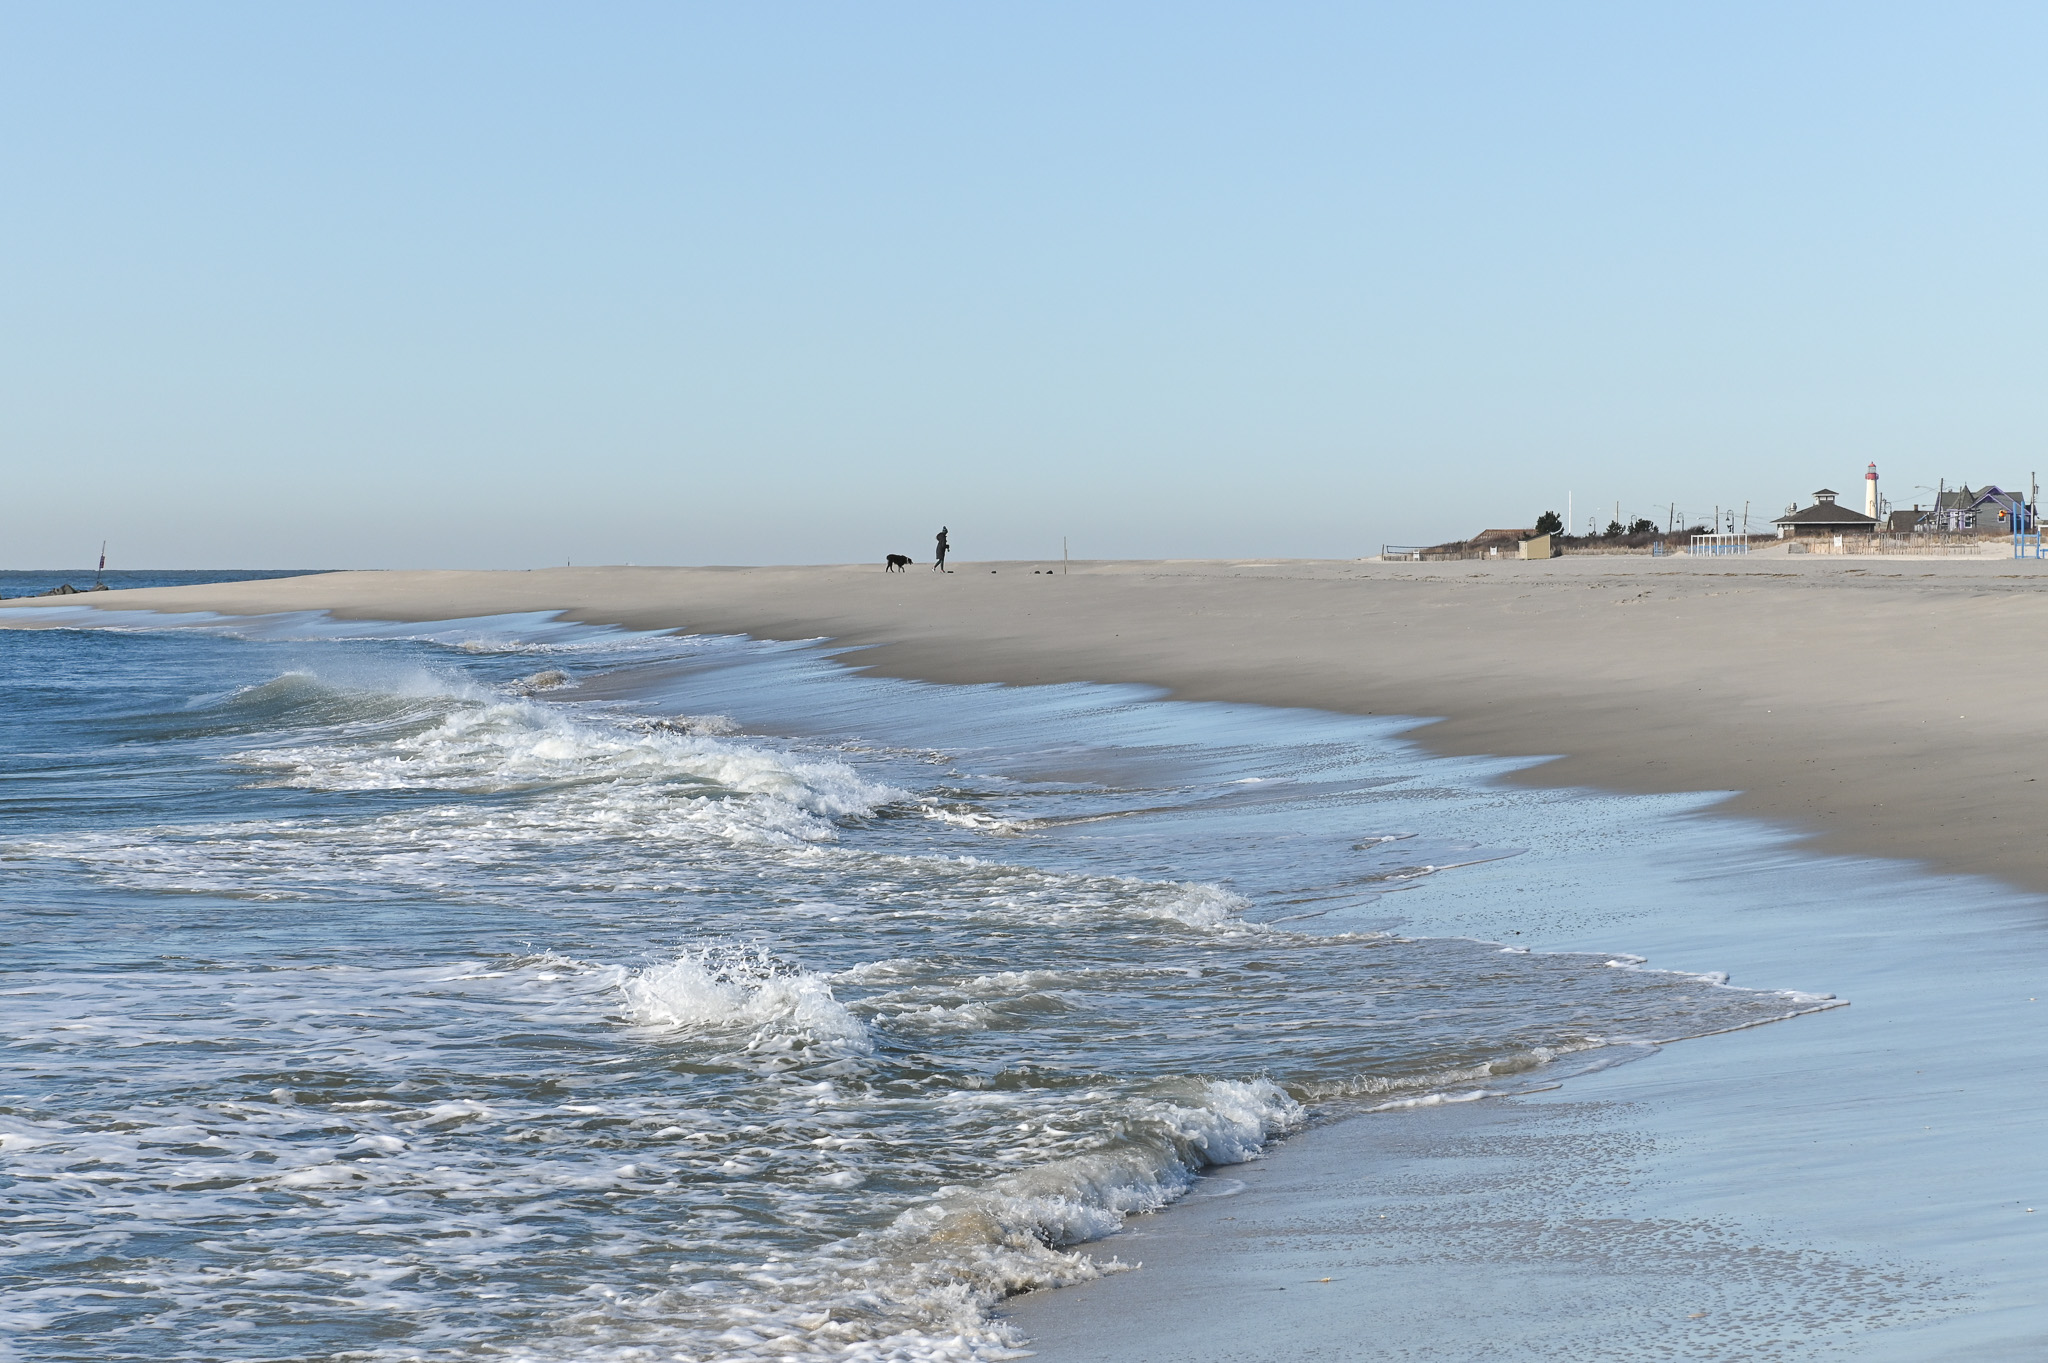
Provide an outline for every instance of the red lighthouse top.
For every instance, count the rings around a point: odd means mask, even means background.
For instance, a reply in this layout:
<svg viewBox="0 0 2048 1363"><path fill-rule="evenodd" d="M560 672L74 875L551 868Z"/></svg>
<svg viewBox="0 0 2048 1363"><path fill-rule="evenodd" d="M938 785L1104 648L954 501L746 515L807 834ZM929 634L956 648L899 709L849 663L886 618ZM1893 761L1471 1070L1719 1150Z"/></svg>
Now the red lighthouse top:
<svg viewBox="0 0 2048 1363"><path fill-rule="evenodd" d="M1878 476L1876 465L1874 461L1869 464L1865 479L1872 480L1876 480Z"/></svg>

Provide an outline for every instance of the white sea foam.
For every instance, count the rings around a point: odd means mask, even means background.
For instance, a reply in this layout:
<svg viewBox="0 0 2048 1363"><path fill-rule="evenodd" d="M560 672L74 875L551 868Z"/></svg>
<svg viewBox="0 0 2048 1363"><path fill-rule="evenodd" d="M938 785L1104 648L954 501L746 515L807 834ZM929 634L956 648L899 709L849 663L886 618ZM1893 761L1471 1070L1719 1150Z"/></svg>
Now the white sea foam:
<svg viewBox="0 0 2048 1363"><path fill-rule="evenodd" d="M1220 928L1227 925L1250 929L1258 925L1244 923L1240 916L1249 905L1242 896L1218 886L1207 884L1175 884L1143 896L1137 901L1140 911L1198 928Z"/></svg>
<svg viewBox="0 0 2048 1363"><path fill-rule="evenodd" d="M174 1269L162 1284L195 1299L218 1290L253 1292L315 1274L356 1308L427 1320L443 1308L432 1292L393 1292L415 1272L401 1261L339 1250L327 1240L369 1235L372 1245L461 1231L439 1260L439 1272L497 1272L546 1250L522 1216L578 1196L660 1197L691 1209L701 1229L669 1228L661 1245L635 1232L607 1244L603 1255L678 1254L702 1264L722 1233L719 1188L737 1187L801 1225L825 1197L889 1206L868 1193L867 1151L915 1139L920 1122L862 1110L830 1080L792 1084L762 1055L765 1107L725 1112L671 1086L589 1088L586 1101L561 1101L551 1086L418 1102L334 1101L281 1089L221 1103L222 1081L243 1061L225 1054L221 1074L187 1070L194 1094L145 1128L9 1122L34 1133L11 1172L35 1186L87 1161L124 1171L90 1210L111 1251L137 1232L212 1226L259 1188L303 1201L278 1208L223 1267ZM1122 1098L1109 1089L1074 1095L1098 1114L1024 1093L964 1094L954 1118L1036 1112L1035 1125L1078 1124L1086 1149L981 1184L958 1183L902 1210L883 1230L836 1241L805 1257L774 1249L741 1274L686 1277L680 1286L639 1293L607 1288L502 1351L533 1359L630 1358L651 1348L722 1357L990 1359L1008 1356L1012 1339L985 1311L1002 1294L1089 1278L1103 1267L1065 1250L1178 1197L1202 1168L1256 1157L1267 1138L1299 1121L1299 1106L1270 1081L1174 1081ZM257 974L215 977L182 1020L161 1020L140 1040L170 1048L160 1061L175 1074L191 1041L212 1031L221 987L244 1001L236 1014L291 1026L325 1069L347 1064L351 1052L376 1065L385 1040L364 1002L438 999L442 1027L404 1044L465 1046L466 1015L481 1023L515 999L522 1030L572 1023L604 988L646 1010L641 1025L685 1035L863 1035L822 983L753 952L728 947L636 972L559 956L411 971L317 970L283 982ZM43 1037L72 1025L62 1018L129 1010L106 983L80 977L36 1014ZM1019 971L1016 979L980 976L962 985L992 992L1045 981ZM147 1051L124 1061L127 1082L153 1082Z"/></svg>
<svg viewBox="0 0 2048 1363"><path fill-rule="evenodd" d="M1299 1124L1302 1110L1289 1096L1268 1081L1213 1081L1169 1086L1125 1106L1118 1127L1123 1135L1090 1151L1036 1166L977 1187L955 1187L897 1217L886 1230L832 1247L823 1273L806 1276L805 1286L825 1299L828 1308L787 1323L787 1317L751 1334L756 1347L774 1340L794 1354L829 1343L835 1322L883 1305L923 1327L863 1344L853 1358L1005 1358L1016 1337L987 1320L986 1307L1015 1292L1085 1281L1122 1265L1075 1255L1067 1247L1111 1234L1131 1215L1156 1210L1185 1194L1202 1169L1256 1159L1271 1136Z"/></svg>
<svg viewBox="0 0 2048 1363"><path fill-rule="evenodd" d="M1524 1076L1546 1068L1563 1057L1608 1047L1611 1043L1603 1039L1589 1038L1574 1042L1567 1042L1515 1051L1470 1064L1403 1074L1359 1074L1302 1086L1302 1097L1308 1101L1326 1102L1418 1094L1429 1096L1466 1084ZM1419 1099L1402 1096L1376 1105L1370 1111L1415 1104ZM1488 1096L1493 1090L1480 1089L1473 1096Z"/></svg>
<svg viewBox="0 0 2048 1363"><path fill-rule="evenodd" d="M619 985L628 1018L640 1025L692 1029L743 1029L756 1039L772 1034L797 1037L862 1052L872 1049L867 1027L835 999L830 983L818 975L788 967L761 952L735 947L708 947L632 974Z"/></svg>
<svg viewBox="0 0 2048 1363"><path fill-rule="evenodd" d="M1384 1101L1368 1107L1367 1112L1380 1113L1474 1102L1493 1097L1503 1097L1512 1092L1524 1092L1528 1090L1501 1090L1474 1089L1454 1092L1436 1091L1412 1097Z"/></svg>
<svg viewBox="0 0 2048 1363"><path fill-rule="evenodd" d="M879 805L907 797L901 792L863 779L842 761L800 759L759 746L698 734L641 730L521 699L479 700L467 694L445 694L446 706L433 724L378 742L327 742L249 749L232 758L287 785L320 790L438 790L489 793L571 784L693 781L725 791L773 797L828 819L869 813Z"/></svg>
<svg viewBox="0 0 2048 1363"><path fill-rule="evenodd" d="M632 864L621 882L655 884L680 850L740 844L793 849L836 840L841 820L864 818L910 797L831 756L799 754L756 741L649 729L629 721L502 695L416 670L379 675L375 685L336 684L300 671L242 690L227 703L271 722L280 711L318 721L317 738L238 749L225 759L269 785L326 793L371 792L446 794L449 802L366 819L320 817L86 831L6 843L16 855L80 859L113 884L272 899L333 892L354 885L379 894L411 884L487 893L493 873L581 886L587 864L562 858L564 848L606 846ZM521 796L515 803L475 803L457 797Z"/></svg>

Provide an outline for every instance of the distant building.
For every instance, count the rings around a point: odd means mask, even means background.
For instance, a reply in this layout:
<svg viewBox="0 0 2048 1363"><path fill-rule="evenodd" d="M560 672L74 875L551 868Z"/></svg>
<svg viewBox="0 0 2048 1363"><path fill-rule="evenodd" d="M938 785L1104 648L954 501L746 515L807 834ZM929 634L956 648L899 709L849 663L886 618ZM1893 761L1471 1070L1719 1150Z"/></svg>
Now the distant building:
<svg viewBox="0 0 2048 1363"><path fill-rule="evenodd" d="M1912 530L1921 533L1999 535L2011 533L2015 512L2024 507L2026 499L2022 494L2008 492L1992 484L1975 491L1966 486L1939 493L1935 506L1926 512L1915 508Z"/></svg>
<svg viewBox="0 0 2048 1363"><path fill-rule="evenodd" d="M1814 493L1815 502L1805 509L1792 511L1774 521L1781 538L1807 536L1875 533L1880 524L1877 518L1839 505L1836 500L1838 495L1834 490L1822 488Z"/></svg>

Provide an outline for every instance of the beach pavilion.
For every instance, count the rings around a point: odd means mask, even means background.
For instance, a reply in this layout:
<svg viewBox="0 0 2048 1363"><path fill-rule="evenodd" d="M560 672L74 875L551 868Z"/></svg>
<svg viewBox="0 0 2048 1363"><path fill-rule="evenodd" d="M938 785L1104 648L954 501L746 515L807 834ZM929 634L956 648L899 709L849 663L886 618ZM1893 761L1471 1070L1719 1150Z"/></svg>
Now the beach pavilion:
<svg viewBox="0 0 2048 1363"><path fill-rule="evenodd" d="M1792 511L1774 521L1781 538L1804 536L1837 535L1848 533L1875 533L1881 523L1875 518L1839 505L1836 500L1838 495L1834 490L1822 488L1813 493L1815 502L1805 509Z"/></svg>

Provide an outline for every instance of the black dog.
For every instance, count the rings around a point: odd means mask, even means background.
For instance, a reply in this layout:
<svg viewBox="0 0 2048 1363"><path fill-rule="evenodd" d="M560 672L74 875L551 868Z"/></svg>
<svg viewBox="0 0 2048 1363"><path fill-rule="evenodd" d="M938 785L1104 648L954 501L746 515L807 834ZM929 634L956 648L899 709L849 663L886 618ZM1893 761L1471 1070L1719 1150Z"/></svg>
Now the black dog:
<svg viewBox="0 0 2048 1363"><path fill-rule="evenodd" d="M885 561L885 572L901 571L914 561L907 556L898 554L888 554Z"/></svg>

